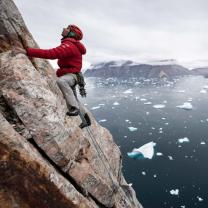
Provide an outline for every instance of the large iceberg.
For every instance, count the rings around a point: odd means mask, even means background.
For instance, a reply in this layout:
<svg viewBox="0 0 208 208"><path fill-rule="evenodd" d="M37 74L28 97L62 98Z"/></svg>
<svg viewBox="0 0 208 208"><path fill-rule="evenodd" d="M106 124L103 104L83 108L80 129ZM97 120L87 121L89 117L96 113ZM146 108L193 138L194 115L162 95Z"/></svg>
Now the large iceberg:
<svg viewBox="0 0 208 208"><path fill-rule="evenodd" d="M132 150L133 151L126 154L131 158L138 159L145 158L152 159L152 158L154 154L154 146L157 144L153 142L150 142L146 144L137 149L135 148Z"/></svg>

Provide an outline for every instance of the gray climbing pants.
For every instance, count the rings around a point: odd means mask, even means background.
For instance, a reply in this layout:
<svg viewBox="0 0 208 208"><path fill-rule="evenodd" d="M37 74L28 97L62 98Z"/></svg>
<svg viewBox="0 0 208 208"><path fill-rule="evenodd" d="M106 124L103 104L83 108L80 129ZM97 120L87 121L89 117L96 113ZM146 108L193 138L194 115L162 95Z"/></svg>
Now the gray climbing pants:
<svg viewBox="0 0 208 208"><path fill-rule="evenodd" d="M68 73L58 78L57 83L57 84L62 92L64 97L66 101L67 108L68 108L70 112L72 106L80 110L81 113L84 114L86 113L86 111L84 107L80 101L78 100L76 92L76 88L77 78L75 74L72 74Z"/></svg>

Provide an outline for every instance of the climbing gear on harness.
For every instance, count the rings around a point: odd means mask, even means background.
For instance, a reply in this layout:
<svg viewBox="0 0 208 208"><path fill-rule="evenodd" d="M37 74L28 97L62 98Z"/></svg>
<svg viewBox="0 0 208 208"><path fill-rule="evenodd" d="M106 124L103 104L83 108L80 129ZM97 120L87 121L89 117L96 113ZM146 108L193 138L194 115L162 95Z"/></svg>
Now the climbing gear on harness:
<svg viewBox="0 0 208 208"><path fill-rule="evenodd" d="M86 84L84 80L84 76L83 76L82 72L78 72L80 73L73 73L76 75L77 79L77 83L79 86L79 92L82 97L86 97L87 93L86 92L85 86Z"/></svg>
<svg viewBox="0 0 208 208"><path fill-rule="evenodd" d="M69 110L66 114L69 116L78 116L79 114L79 109L77 109L77 108L72 106L70 110L70 112Z"/></svg>
<svg viewBox="0 0 208 208"><path fill-rule="evenodd" d="M71 112L67 112L66 114L69 116L78 116L79 112L78 114L78 111L75 111Z"/></svg>
<svg viewBox="0 0 208 208"><path fill-rule="evenodd" d="M86 112L84 116L85 121L80 124L79 127L82 129L83 128L91 125L91 121L90 118Z"/></svg>

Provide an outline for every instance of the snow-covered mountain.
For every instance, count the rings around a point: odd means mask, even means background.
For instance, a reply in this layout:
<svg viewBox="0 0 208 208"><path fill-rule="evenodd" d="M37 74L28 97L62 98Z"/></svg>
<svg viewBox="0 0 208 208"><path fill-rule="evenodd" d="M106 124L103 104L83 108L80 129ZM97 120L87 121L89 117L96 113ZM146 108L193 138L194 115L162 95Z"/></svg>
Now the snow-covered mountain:
<svg viewBox="0 0 208 208"><path fill-rule="evenodd" d="M154 61L146 63L137 63L129 60L102 62L91 66L90 68L85 71L85 76L90 77L98 77L107 78L111 77L124 78L132 78L132 77L136 78L143 77L147 78L168 77L187 75L191 72L186 68L178 64L176 60L172 59L169 60L164 60Z"/></svg>

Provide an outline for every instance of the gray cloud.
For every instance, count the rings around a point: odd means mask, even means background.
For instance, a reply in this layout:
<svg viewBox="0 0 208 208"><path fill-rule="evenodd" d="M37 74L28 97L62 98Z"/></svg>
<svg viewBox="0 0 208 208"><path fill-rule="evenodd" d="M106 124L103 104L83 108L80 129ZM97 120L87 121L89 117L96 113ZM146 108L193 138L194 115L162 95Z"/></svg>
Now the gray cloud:
<svg viewBox="0 0 208 208"><path fill-rule="evenodd" d="M185 63L195 60L203 59L207 59L208 53L208 2L205 0L128 0L88 0L78 0L74 1L66 0L59 1L51 0L47 0L43 1L39 0L14 0L19 9L29 29L41 47L46 48L54 47L60 43L61 33L64 26L73 23L79 25L83 30L85 35L83 41L89 51L83 60L93 62L116 59L132 59L139 61L154 59L162 59L173 58Z"/></svg>

